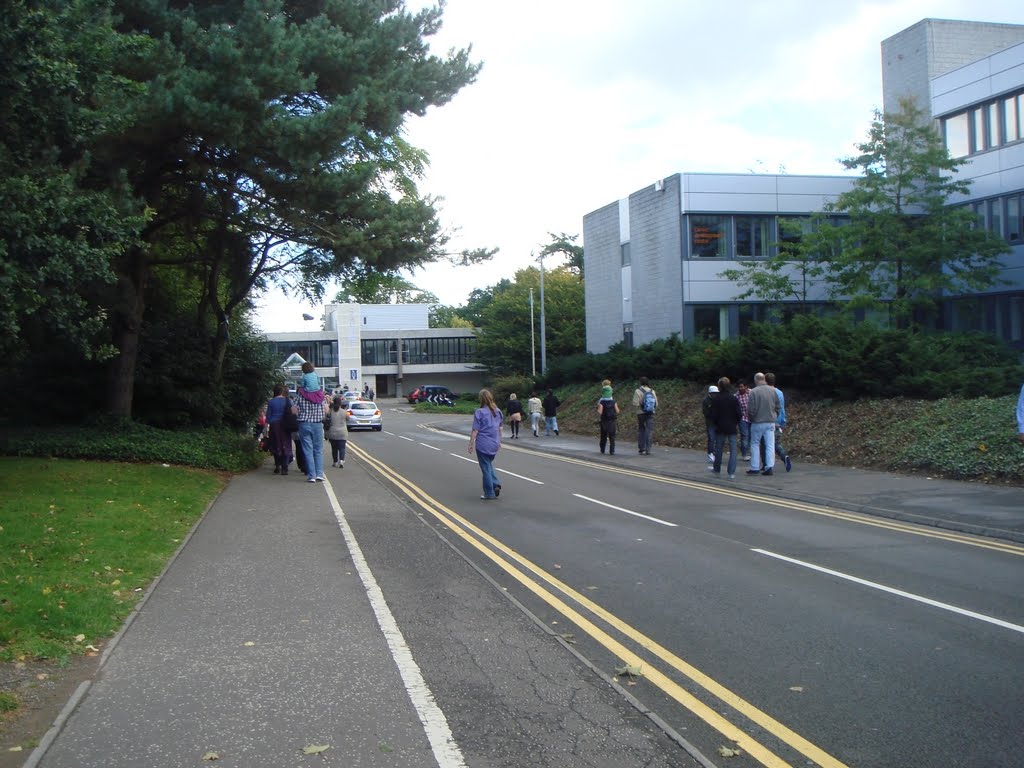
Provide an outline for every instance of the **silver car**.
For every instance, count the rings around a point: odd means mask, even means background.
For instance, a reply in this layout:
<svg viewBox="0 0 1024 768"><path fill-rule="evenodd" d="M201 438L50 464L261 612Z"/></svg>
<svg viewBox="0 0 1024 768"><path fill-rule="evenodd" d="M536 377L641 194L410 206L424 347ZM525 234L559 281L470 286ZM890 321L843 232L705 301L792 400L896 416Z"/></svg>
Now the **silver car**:
<svg viewBox="0 0 1024 768"><path fill-rule="evenodd" d="M370 429L377 431L382 431L382 412L374 402L362 400L356 400L348 403L347 414L347 430L351 431L355 429Z"/></svg>

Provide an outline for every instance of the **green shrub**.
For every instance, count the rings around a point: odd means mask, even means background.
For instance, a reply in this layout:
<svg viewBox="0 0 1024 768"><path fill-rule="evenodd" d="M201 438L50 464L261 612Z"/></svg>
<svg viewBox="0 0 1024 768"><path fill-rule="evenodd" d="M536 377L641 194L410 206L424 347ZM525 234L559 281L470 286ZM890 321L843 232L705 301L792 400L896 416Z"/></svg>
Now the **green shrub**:
<svg viewBox="0 0 1024 768"><path fill-rule="evenodd" d="M153 462L235 472L247 471L261 464L266 454L259 453L253 434L239 434L229 429L215 428L196 430L163 430L129 421L112 421L81 427L57 427L9 428L0 432L0 454L16 456L50 457L135 462Z"/></svg>

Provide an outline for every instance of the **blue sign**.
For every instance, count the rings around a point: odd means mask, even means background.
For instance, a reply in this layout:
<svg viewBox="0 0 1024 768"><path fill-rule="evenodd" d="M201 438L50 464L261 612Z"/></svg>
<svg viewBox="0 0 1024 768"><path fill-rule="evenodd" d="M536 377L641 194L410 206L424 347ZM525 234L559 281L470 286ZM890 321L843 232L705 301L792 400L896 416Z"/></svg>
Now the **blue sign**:
<svg viewBox="0 0 1024 768"><path fill-rule="evenodd" d="M359 377L358 376L358 369L350 369L349 374L349 378L353 381L357 381Z"/></svg>

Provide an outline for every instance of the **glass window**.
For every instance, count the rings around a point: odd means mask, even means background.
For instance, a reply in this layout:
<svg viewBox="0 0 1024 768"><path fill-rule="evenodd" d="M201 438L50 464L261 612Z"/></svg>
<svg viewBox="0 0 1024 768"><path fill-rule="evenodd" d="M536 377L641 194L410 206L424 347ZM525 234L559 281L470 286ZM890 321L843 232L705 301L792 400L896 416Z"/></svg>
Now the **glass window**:
<svg viewBox="0 0 1024 768"><path fill-rule="evenodd" d="M989 216L988 227L991 231L1001 237L1003 236L1002 219L1002 199L988 200L988 212Z"/></svg>
<svg viewBox="0 0 1024 768"><path fill-rule="evenodd" d="M985 106L986 115L985 117L986 139L986 146L989 148L996 147L1000 145L999 131L998 102L991 102Z"/></svg>
<svg viewBox="0 0 1024 768"><path fill-rule="evenodd" d="M626 348L629 349L633 348L633 325L631 324L624 324L623 329L623 343Z"/></svg>
<svg viewBox="0 0 1024 768"><path fill-rule="evenodd" d="M769 247L773 240L772 229L773 219L769 217L751 217L739 216L735 218L736 234L736 257L741 258L765 257L769 255Z"/></svg>
<svg viewBox="0 0 1024 768"><path fill-rule="evenodd" d="M964 157L970 153L968 122L967 112L948 117L943 121L945 132L946 145L952 157Z"/></svg>
<svg viewBox="0 0 1024 768"><path fill-rule="evenodd" d="M985 203L972 203L971 208L975 215L976 223L974 228L985 228L987 220Z"/></svg>
<svg viewBox="0 0 1024 768"><path fill-rule="evenodd" d="M1021 207L1021 200L1019 195L1013 195L1006 199L1006 237L1009 242L1015 244L1020 242L1022 237L1022 224Z"/></svg>
<svg viewBox="0 0 1024 768"><path fill-rule="evenodd" d="M976 107L970 110L971 134L971 149L974 153L979 152L985 149L984 111L982 107Z"/></svg>
<svg viewBox="0 0 1024 768"><path fill-rule="evenodd" d="M631 263L631 256L630 243L628 242L620 245L621 251L621 266L629 266Z"/></svg>
<svg viewBox="0 0 1024 768"><path fill-rule="evenodd" d="M728 240L728 234L729 216L716 216L696 215L690 217L691 247L691 256L697 258L725 258L729 255Z"/></svg>
<svg viewBox="0 0 1024 768"><path fill-rule="evenodd" d="M1019 121L1018 107L1021 96L1012 96L1002 100L1003 116L1003 123L1004 141L1008 143L1015 141L1021 138Z"/></svg>

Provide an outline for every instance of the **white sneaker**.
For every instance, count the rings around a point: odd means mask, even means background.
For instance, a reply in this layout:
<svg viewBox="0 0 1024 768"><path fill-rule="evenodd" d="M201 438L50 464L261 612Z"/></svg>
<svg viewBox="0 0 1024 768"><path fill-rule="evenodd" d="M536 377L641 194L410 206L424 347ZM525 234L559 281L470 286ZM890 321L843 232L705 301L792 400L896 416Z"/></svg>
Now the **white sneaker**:
<svg viewBox="0 0 1024 768"><path fill-rule="evenodd" d="M338 462L336 461L332 463L332 467L338 467Z"/></svg>
<svg viewBox="0 0 1024 768"><path fill-rule="evenodd" d="M345 462L343 461L339 461L336 465L340 468L344 468Z"/></svg>
<svg viewBox="0 0 1024 768"><path fill-rule="evenodd" d="M708 453L707 456L708 463L713 463L715 458L714 454L712 453Z"/></svg>
<svg viewBox="0 0 1024 768"><path fill-rule="evenodd" d="M316 477L315 480L317 482L324 482L326 481L326 477L321 475L321 476Z"/></svg>

